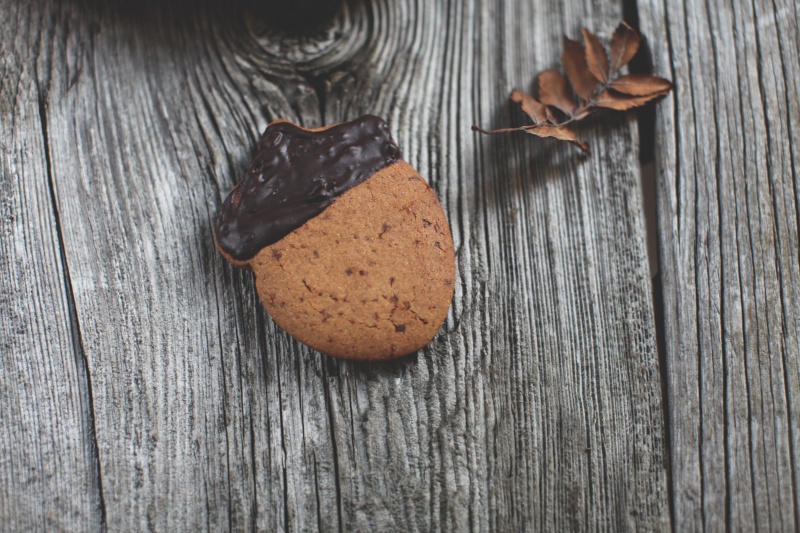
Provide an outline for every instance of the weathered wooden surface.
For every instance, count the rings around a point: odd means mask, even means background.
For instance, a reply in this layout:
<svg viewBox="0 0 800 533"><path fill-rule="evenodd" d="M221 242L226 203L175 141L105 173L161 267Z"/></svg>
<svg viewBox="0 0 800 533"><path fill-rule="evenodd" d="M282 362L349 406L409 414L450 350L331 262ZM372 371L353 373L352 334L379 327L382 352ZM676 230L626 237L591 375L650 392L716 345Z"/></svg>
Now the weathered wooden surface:
<svg viewBox="0 0 800 533"><path fill-rule="evenodd" d="M326 29L295 37L269 26L270 15L231 1L206 4L1 0L2 221L0 397L0 522L11 529L234 530L449 531L668 530L668 492L655 333L639 191L638 132L630 116L586 132L595 154L586 160L572 148L523 137L476 138L469 124L499 126L513 120L505 97L513 86L528 88L535 72L558 63L563 32L577 37L581 25L609 31L621 17L621 5L598 0L569 6L547 0L365 0L348 2ZM451 222L458 253L459 278L452 312L436 341L414 357L384 365L349 364L327 359L291 341L262 311L250 275L228 266L214 250L209 223L221 199L242 171L262 128L278 116L312 126L353 118L367 111L387 118L406 157L435 187Z"/></svg>
<svg viewBox="0 0 800 533"><path fill-rule="evenodd" d="M54 208L49 172L46 126L41 112L35 60L31 61L31 45L37 33L25 16L3 22L0 63L0 530L25 531L35 527L97 529L102 519L98 504L99 484L86 363L76 343L70 289L60 241L58 216Z"/></svg>
<svg viewBox="0 0 800 533"><path fill-rule="evenodd" d="M663 282L672 488L675 530L796 531L800 526L800 335L800 271L798 251L800 136L800 59L797 2L787 0L772 2L671 1L645 0L639 3L642 29L649 37L656 71L673 73L677 91L657 109L656 162L659 181L660 270Z"/></svg>

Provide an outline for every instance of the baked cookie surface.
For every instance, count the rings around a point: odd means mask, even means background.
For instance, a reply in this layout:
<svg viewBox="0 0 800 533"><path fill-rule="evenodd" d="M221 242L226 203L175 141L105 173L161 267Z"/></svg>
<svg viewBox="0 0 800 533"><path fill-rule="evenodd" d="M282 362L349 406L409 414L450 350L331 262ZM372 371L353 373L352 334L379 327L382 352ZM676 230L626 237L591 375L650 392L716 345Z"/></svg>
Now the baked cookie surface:
<svg viewBox="0 0 800 533"><path fill-rule="evenodd" d="M340 358L356 360L384 360L414 352L429 343L445 320L453 295L455 275L455 263L452 239L445 215L433 190L407 162L393 161L341 192L319 212L276 241L261 248L253 257L240 259L233 256L216 241L224 256L238 266L253 269L260 299L276 323L301 342L323 353ZM373 148L372 153L388 152L382 148ZM313 174L299 179L315 179ZM220 231L218 218L215 234Z"/></svg>

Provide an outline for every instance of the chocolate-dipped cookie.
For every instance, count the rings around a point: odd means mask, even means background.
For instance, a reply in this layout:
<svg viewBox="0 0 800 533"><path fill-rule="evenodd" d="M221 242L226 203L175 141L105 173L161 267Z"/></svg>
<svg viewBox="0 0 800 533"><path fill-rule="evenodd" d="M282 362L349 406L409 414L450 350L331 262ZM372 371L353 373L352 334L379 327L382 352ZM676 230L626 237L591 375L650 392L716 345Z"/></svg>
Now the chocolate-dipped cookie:
<svg viewBox="0 0 800 533"><path fill-rule="evenodd" d="M383 360L411 353L429 343L443 323L453 296L455 268L453 245L448 223L434 192L411 166L403 161L384 121L371 115L354 121L312 131L284 121L269 124L259 143L259 149L243 181L234 187L220 208L214 228L216 243L223 256L237 266L254 270L259 297L276 323L296 339L327 355L354 360Z"/></svg>

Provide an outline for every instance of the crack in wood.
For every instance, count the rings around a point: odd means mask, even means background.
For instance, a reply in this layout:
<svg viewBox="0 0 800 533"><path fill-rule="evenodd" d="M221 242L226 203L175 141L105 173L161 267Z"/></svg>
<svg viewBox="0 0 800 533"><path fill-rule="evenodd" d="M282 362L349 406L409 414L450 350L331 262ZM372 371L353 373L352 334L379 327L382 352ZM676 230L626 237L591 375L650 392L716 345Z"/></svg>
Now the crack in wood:
<svg viewBox="0 0 800 533"><path fill-rule="evenodd" d="M92 448L97 487L101 530L107 532L107 519L105 498L103 489L102 470L96 431L94 401L90 368L83 344L77 307L76 307L71 276L64 243L63 230L60 218L53 174L53 165L51 160L47 122L46 94L40 94L38 107L47 174L47 179L58 244L58 249L61 259L63 275L65 282L65 295L70 323L75 361L79 376L83 377L85 381L83 385L88 403L89 427L88 435Z"/></svg>

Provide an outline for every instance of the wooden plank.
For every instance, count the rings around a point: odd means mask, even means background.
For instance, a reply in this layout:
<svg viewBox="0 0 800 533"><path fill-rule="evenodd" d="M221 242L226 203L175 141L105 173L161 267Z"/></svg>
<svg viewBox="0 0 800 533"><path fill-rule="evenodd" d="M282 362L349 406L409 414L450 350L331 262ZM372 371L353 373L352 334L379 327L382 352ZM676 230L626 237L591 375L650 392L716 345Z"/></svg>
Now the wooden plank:
<svg viewBox="0 0 800 533"><path fill-rule="evenodd" d="M47 160L46 125L38 104L43 94L36 76L36 51L39 39L40 14L21 3L3 6L0 26L0 141L0 407L0 529L8 531L98 530L103 519L88 380L76 324L71 316L69 275L62 260L58 218L52 200Z"/></svg>
<svg viewBox="0 0 800 533"><path fill-rule="evenodd" d="M745 531L794 531L800 527L798 477L800 426L800 269L798 262L798 174L800 135L798 8L797 2L730 2L686 0L682 2L641 1L641 26L648 37L656 71L673 73L677 89L674 96L657 108L656 161L658 177L661 272L663 281L675 529L681 531L731 529Z"/></svg>
<svg viewBox="0 0 800 533"><path fill-rule="evenodd" d="M536 71L558 63L562 32L577 36L580 25L611 30L620 16L620 5L597 1L572 7L545 0L470 0L346 2L328 26L295 36L270 25L270 13L251 12L242 4L134 6L40 1L30 9L41 10L49 38L40 48L52 55L37 74L50 85L43 103L56 202L92 392L106 522L117 529L207 529L416 531L604 529L663 530L669 527L660 392L638 175L637 130L629 116L586 131L596 154L586 160L574 150L530 138L477 139L468 128L473 121L495 127L512 120L506 96L513 86L527 87ZM282 116L310 127L355 117L368 111L387 118L404 153L438 191L450 220L458 252L459 279L453 310L437 340L414 357L379 366L332 361L295 343L275 326L257 303L251 277L227 265L214 250L209 223L219 203L242 170L266 122Z"/></svg>

